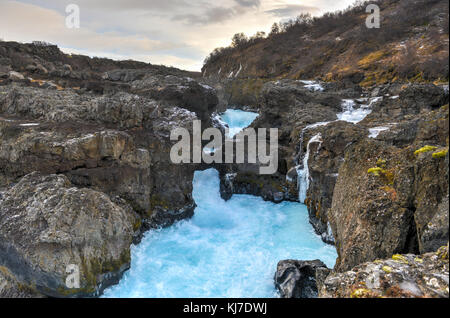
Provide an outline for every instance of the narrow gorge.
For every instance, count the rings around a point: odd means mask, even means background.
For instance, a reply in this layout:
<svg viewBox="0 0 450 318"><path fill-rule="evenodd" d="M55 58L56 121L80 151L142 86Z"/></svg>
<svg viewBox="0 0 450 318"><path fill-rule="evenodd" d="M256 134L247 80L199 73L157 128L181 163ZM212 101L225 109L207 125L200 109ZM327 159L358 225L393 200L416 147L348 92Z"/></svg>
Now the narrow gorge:
<svg viewBox="0 0 450 318"><path fill-rule="evenodd" d="M448 30L443 12L448 14L448 1L416 0L409 2L423 17L404 16L405 0L380 1L385 24L393 30L389 36L375 35L362 28L364 8L361 4L335 15L293 22L282 31L213 52L199 73L133 61L120 61L63 53L57 46L38 42L30 44L0 41L0 298L52 297L61 298L377 298L449 298L449 243L449 106L448 61ZM215 128L223 134L222 147L202 145L202 155L215 155L231 137L235 145L243 132L277 129L277 168L275 174L261 175L262 160L240 163L174 163L171 157L174 144L173 132L181 128L193 136L198 121L203 129ZM79 286L67 285L68 264L79 268ZM415 59L407 59L403 48L415 46ZM326 27L332 20L339 26L333 29Z"/></svg>

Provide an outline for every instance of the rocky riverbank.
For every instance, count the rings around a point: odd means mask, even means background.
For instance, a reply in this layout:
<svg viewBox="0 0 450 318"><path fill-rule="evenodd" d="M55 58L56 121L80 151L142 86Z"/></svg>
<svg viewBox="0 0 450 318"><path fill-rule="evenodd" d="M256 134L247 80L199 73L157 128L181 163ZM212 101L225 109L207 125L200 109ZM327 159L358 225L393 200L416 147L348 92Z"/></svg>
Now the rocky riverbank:
<svg viewBox="0 0 450 318"><path fill-rule="evenodd" d="M214 90L195 81L185 72L138 63L124 66L122 62L66 56L56 48L0 42L1 67L6 73L1 74L0 85L0 264L8 287L15 282L33 294L58 297L73 296L94 296L119 279L130 263L130 244L138 241L145 229L168 226L179 220L192 216L195 206L192 196L192 183L194 172L199 167L174 165L170 160L170 132L177 127L192 129L192 121L200 118L207 126L211 121L211 114L218 102ZM80 275L81 287L76 290L66 289L66 264L81 264ZM91 78L95 79L94 89L78 84L78 80L87 85ZM2 295L13 296L13 292L2 290Z"/></svg>
<svg viewBox="0 0 450 318"><path fill-rule="evenodd" d="M183 71L140 63L122 62L65 55L53 46L28 45L0 41L0 297L69 297L98 296L106 288L117 282L130 265L130 244L138 241L149 228L165 227L193 215L196 204L192 196L194 171L207 169L206 164L174 165L170 159L170 131L181 126L191 131L193 120L201 120L204 128L216 125L215 115L227 108L248 108L258 111L259 115L251 128L279 128L279 164L277 173L270 176L259 175L259 164L212 165L220 171L222 197L227 200L234 194L252 194L277 203L284 201L301 201L307 205L311 224L325 242L335 244L339 256L334 270L327 269L319 262L280 262L276 280L283 297L418 296L448 297L448 280L441 279L448 271L448 258L440 247L448 245L448 104L449 100L448 85L436 84L393 83L364 88L354 83L326 82L285 79L267 79L231 98L226 87L251 85L241 78L218 81ZM67 264L80 264L80 289L68 289L65 283ZM362 278L375 272L389 285L362 286Z"/></svg>

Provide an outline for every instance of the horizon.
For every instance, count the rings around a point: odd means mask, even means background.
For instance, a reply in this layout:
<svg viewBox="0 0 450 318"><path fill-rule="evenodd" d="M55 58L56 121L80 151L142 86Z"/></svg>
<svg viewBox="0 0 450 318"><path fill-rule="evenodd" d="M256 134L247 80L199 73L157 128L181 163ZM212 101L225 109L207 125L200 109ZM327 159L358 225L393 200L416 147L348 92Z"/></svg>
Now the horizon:
<svg viewBox="0 0 450 318"><path fill-rule="evenodd" d="M243 31L248 37L259 31L269 32L273 23L287 20L295 17L302 13L309 13L315 16L319 16L327 12L345 9L354 3L354 0L312 0L304 1L282 0L227 0L217 5L211 0L196 0L189 4L184 0L168 0L163 3L155 0L148 1L134 0L125 2L117 0L90 2L86 0L71 1L17 0L0 0L0 39L25 43L36 41L44 41L58 46L64 53L75 54L119 60L134 60L159 65L170 66L189 71L201 72L204 60L215 48L229 46L233 35ZM66 8L70 4L77 4L80 9L80 28L69 29L65 26Z"/></svg>

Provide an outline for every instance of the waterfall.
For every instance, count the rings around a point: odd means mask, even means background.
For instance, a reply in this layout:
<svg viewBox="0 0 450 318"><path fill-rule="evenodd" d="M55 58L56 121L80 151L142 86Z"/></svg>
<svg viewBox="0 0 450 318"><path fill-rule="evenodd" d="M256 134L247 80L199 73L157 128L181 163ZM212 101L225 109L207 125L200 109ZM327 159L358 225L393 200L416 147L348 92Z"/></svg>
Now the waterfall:
<svg viewBox="0 0 450 318"><path fill-rule="evenodd" d="M361 105L359 109L355 109L356 104L354 100L350 99L346 99L342 100L342 104L341 105L344 112L337 114L339 120L350 122L356 124L360 122L368 116L372 111L372 106L384 98L381 97L370 98L369 104L365 104Z"/></svg>
<svg viewBox="0 0 450 318"><path fill-rule="evenodd" d="M351 99L343 99L341 104L342 112L337 114L338 120L350 122L356 124L360 122L372 112L372 106L383 99L383 97L373 97L375 98L366 99L369 103L361 106L355 110L356 102ZM309 172L308 163L310 152L310 144L314 142L322 143L322 138L321 134L316 134L309 142L307 148L307 152L304 157L302 165L297 166L298 179L297 179L299 194L299 199L301 203L305 202L309 185ZM301 133L299 147L300 147L298 156L295 159L299 161L302 155L304 132L309 129L315 128L328 125L331 122L319 122L309 125L304 128ZM371 137L376 136L379 130L387 130L383 127L371 129ZM310 85L314 84L312 81L301 81L302 83Z"/></svg>
<svg viewBox="0 0 450 318"><path fill-rule="evenodd" d="M234 76L236 79L241 72L242 70L242 64L240 64L240 67L236 74Z"/></svg>
<svg viewBox="0 0 450 318"><path fill-rule="evenodd" d="M195 172L192 195L197 205L194 216L190 219L182 221L168 228L153 230L146 233L140 244L132 247L131 266L119 283L105 291L104 297L119 298L127 297L186 298L243 298L279 297L272 281L278 261L286 259L320 259L330 268L334 266L337 255L334 247L326 244L312 229L306 206L293 202L282 202L278 204L265 201L262 198L248 195L233 195L227 202L221 198L219 172L214 169ZM220 116L223 123L231 128L242 129L251 124L258 114L234 110L229 110ZM224 179L232 186L236 174L227 174ZM320 136L316 136L309 143L321 140Z"/></svg>
<svg viewBox="0 0 450 318"><path fill-rule="evenodd" d="M307 147L307 151L303 160L303 169L297 168L298 177L299 201L302 203L304 203L306 199L308 188L309 190L309 178L310 176L308 164L310 153L310 145L313 143L317 142L322 143L322 137L320 133L311 138L311 139L308 143Z"/></svg>
<svg viewBox="0 0 450 318"><path fill-rule="evenodd" d="M311 91L315 92L320 91L324 91L324 89L322 85L315 81L311 80L302 80L298 81L305 85L304 87Z"/></svg>
<svg viewBox="0 0 450 318"><path fill-rule="evenodd" d="M326 245L312 229L306 207L298 203L284 202L277 204L265 201L261 198L248 195L235 195L227 202L220 197L220 187L219 172L214 169L196 172L193 181L193 197L197 205L194 215L191 219L179 222L171 227L147 232L139 245L132 247L131 266L118 285L113 286L105 291L104 297L123 298L153 297L158 298L266 298L278 297L273 281L274 273L280 260L291 259L320 259L330 268L334 266L337 255L334 246Z"/></svg>

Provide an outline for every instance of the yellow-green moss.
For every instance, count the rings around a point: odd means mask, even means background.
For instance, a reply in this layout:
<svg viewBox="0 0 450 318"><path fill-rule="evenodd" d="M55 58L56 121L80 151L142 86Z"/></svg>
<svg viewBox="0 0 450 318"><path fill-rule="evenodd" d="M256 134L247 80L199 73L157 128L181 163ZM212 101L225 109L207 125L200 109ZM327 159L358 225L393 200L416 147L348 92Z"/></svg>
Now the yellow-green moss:
<svg viewBox="0 0 450 318"><path fill-rule="evenodd" d="M369 174L372 174L376 176L380 176L383 171L384 171L383 169L379 167L374 167L376 168L370 168L368 171Z"/></svg>
<svg viewBox="0 0 450 318"><path fill-rule="evenodd" d="M169 209L169 202L168 202L164 199L158 195L154 194L153 194L150 199L150 212L152 212L148 214L152 214L153 210L158 207L160 208L167 209L165 210Z"/></svg>
<svg viewBox="0 0 450 318"><path fill-rule="evenodd" d="M448 153L448 149L443 150L438 152L433 153L432 157L435 159L439 159L444 158L446 157Z"/></svg>
<svg viewBox="0 0 450 318"><path fill-rule="evenodd" d="M380 167L373 167L375 168L370 168L368 171L368 173L378 177L383 177L385 183L391 185L395 184L394 183L395 175L392 170L386 170Z"/></svg>
<svg viewBox="0 0 450 318"><path fill-rule="evenodd" d="M427 145L423 147L417 150L416 150L414 154L417 155L428 152L433 151L438 149L437 147L433 146L432 146Z"/></svg>
<svg viewBox="0 0 450 318"><path fill-rule="evenodd" d="M403 255L395 254L397 255L393 255L392 258L394 261L405 264L409 264L407 259Z"/></svg>
<svg viewBox="0 0 450 318"><path fill-rule="evenodd" d="M381 50L369 54L360 60L358 61L358 65L363 68L367 68L377 62L381 60L386 54L387 53L383 50Z"/></svg>
<svg viewBox="0 0 450 318"><path fill-rule="evenodd" d="M11 276L12 276L12 275L9 270L9 269L3 266L0 266L0 272L4 273L2 274L8 277Z"/></svg>
<svg viewBox="0 0 450 318"><path fill-rule="evenodd" d="M141 230L142 224L142 220L139 216L138 218L137 216L136 221L133 226L133 231L135 232L139 230L140 228Z"/></svg>
<svg viewBox="0 0 450 318"><path fill-rule="evenodd" d="M353 291L350 297L353 298L366 298L370 297L372 293L371 292L370 290L362 288L360 288Z"/></svg>
<svg viewBox="0 0 450 318"><path fill-rule="evenodd" d="M387 161L380 158L381 159L378 159L377 163L377 167L384 168L386 167Z"/></svg>
<svg viewBox="0 0 450 318"><path fill-rule="evenodd" d="M388 274L392 272L392 268L388 266L383 266L382 269L384 272L388 273Z"/></svg>
<svg viewBox="0 0 450 318"><path fill-rule="evenodd" d="M448 260L449 258L448 252L449 248L448 244L447 246L444 246L440 248L439 249L436 254L443 260Z"/></svg>
<svg viewBox="0 0 450 318"><path fill-rule="evenodd" d="M66 287L62 287L58 288L58 293L65 296L69 296L77 294L92 294L96 292L98 285L98 276L104 274L117 272L121 269L123 265L130 263L131 259L130 250L125 250L127 251L123 251L118 259L103 260L97 259L90 259L88 263L82 255L81 269L83 274L85 284L83 288L77 289L67 289Z"/></svg>

